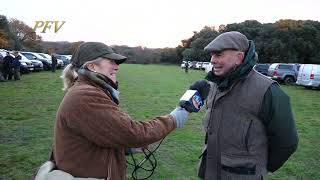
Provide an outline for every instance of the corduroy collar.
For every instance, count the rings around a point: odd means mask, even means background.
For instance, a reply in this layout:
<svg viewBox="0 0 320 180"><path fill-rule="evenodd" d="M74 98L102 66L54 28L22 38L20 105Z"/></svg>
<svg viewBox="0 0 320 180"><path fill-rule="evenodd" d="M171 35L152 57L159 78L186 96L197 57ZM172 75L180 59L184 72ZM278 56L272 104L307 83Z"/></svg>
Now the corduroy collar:
<svg viewBox="0 0 320 180"><path fill-rule="evenodd" d="M115 83L110 79L104 75L91 71L88 69L84 67L82 67L77 71L80 77L83 76L87 78L94 83L103 88L104 91L108 91L111 95L113 100L116 104L119 104L119 91L117 90L118 88L118 83Z"/></svg>

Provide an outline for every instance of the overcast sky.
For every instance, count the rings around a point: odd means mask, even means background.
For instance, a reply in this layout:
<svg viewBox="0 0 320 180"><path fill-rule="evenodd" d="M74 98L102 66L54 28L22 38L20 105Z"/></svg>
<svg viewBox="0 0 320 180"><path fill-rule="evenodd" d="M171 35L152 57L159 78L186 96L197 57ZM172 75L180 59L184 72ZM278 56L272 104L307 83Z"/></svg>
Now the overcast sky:
<svg viewBox="0 0 320 180"><path fill-rule="evenodd" d="M54 28L48 29L46 33L40 33L41 29L36 31L44 40L53 41L99 41L111 45L145 46L150 48L177 47L181 42L181 40L191 37L194 31L199 31L205 26L213 26L217 27L221 24L239 23L248 20L257 20L262 23L273 23L280 19L311 20L320 21L320 0L314 0L234 0L165 0L89 0L85 1L61 0L50 1L40 0L5 0L0 3L0 14L23 21L32 28L35 26L35 21L67 21L56 34Z"/></svg>

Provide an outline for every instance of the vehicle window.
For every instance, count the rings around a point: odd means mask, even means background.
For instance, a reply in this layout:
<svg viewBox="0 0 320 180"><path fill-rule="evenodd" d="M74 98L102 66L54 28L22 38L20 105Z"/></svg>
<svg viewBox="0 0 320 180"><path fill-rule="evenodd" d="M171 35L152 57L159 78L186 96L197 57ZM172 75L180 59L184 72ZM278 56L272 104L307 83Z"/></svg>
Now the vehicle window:
<svg viewBox="0 0 320 180"><path fill-rule="evenodd" d="M272 69L275 69L278 64L273 64L268 68Z"/></svg>
<svg viewBox="0 0 320 180"><path fill-rule="evenodd" d="M268 68L268 65L264 64L257 64L257 68L266 69Z"/></svg>
<svg viewBox="0 0 320 180"><path fill-rule="evenodd" d="M40 54L38 54L44 58L46 58L44 55Z"/></svg>
<svg viewBox="0 0 320 180"><path fill-rule="evenodd" d="M313 65L314 73L316 74L320 74L320 65Z"/></svg>
<svg viewBox="0 0 320 180"><path fill-rule="evenodd" d="M292 70L292 65L279 65L278 68L279 69Z"/></svg>
<svg viewBox="0 0 320 180"><path fill-rule="evenodd" d="M320 65L314 65L314 67L313 67L315 70L315 74L319 75L320 73Z"/></svg>
<svg viewBox="0 0 320 180"><path fill-rule="evenodd" d="M305 64L307 65L303 65L303 67L302 72L307 73L311 72L312 68L312 65Z"/></svg>
<svg viewBox="0 0 320 180"><path fill-rule="evenodd" d="M30 61L27 57L20 53L18 54L21 56L21 60ZM33 60L32 58L31 60Z"/></svg>
<svg viewBox="0 0 320 180"><path fill-rule="evenodd" d="M32 55L36 57L38 59L42 59L43 57L36 53L32 53Z"/></svg>
<svg viewBox="0 0 320 180"><path fill-rule="evenodd" d="M23 53L24 56L29 59L34 59L34 56L30 54Z"/></svg>

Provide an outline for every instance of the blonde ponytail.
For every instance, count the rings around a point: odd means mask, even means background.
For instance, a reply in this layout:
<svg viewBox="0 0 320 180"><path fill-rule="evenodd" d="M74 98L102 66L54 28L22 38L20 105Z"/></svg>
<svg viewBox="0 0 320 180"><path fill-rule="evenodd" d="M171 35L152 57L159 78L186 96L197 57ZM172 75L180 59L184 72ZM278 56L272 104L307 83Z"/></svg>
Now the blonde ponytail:
<svg viewBox="0 0 320 180"><path fill-rule="evenodd" d="M63 82L64 88L62 90L66 92L69 88L73 86L74 83L78 76L77 72L75 71L75 67L71 64L70 64L66 66L62 73L61 77Z"/></svg>

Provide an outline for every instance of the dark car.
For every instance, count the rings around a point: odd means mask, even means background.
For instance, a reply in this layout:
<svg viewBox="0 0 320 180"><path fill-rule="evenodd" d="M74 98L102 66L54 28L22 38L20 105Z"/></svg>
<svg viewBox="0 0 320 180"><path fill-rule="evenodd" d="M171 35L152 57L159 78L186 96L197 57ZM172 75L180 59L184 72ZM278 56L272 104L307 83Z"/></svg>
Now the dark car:
<svg viewBox="0 0 320 180"><path fill-rule="evenodd" d="M260 73L266 76L268 76L268 71L270 64L256 64L254 67L255 70Z"/></svg>
<svg viewBox="0 0 320 180"><path fill-rule="evenodd" d="M57 59L59 59L63 61L64 66L68 65L70 63L70 59L65 55L55 54L57 55L55 55Z"/></svg>
<svg viewBox="0 0 320 180"><path fill-rule="evenodd" d="M29 60L33 63L31 64L34 65L34 71L39 71L43 70L43 63L41 61L37 60Z"/></svg>
<svg viewBox="0 0 320 180"><path fill-rule="evenodd" d="M21 63L20 68L20 73L24 74L28 74L30 71L28 65L24 64L26 63Z"/></svg>
<svg viewBox="0 0 320 180"><path fill-rule="evenodd" d="M21 52L21 54L23 54L27 59L32 60L36 60L41 61L43 65L43 69L46 70L50 70L51 68L51 61L46 60L48 59L43 58L36 53L32 52Z"/></svg>
<svg viewBox="0 0 320 180"><path fill-rule="evenodd" d="M189 67L189 68L194 69L196 68L196 65L197 61L188 61Z"/></svg>

